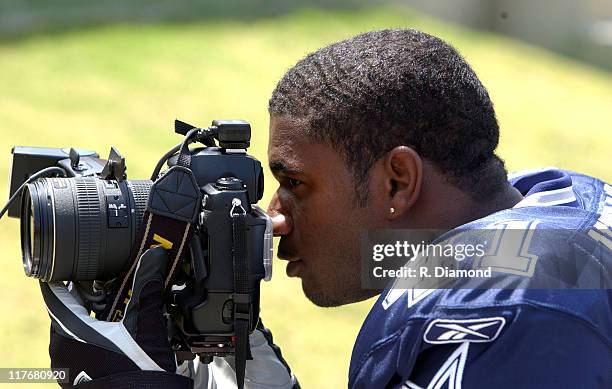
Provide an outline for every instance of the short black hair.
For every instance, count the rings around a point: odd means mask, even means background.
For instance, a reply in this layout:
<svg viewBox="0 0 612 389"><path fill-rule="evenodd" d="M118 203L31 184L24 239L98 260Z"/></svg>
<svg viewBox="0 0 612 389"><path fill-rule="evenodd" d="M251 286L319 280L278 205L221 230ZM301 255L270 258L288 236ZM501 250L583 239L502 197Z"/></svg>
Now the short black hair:
<svg viewBox="0 0 612 389"><path fill-rule="evenodd" d="M302 118L307 123L306 136L310 141L327 143L341 153L352 172L360 206L367 203L367 187L369 168L395 146L403 145L410 146L424 158L430 161L444 174L448 181L477 200L487 199L503 186L507 174L502 160L494 154L499 138L499 129L493 106L487 91L469 65L455 49L437 37L411 29L393 29L369 32L329 45L309 54L288 71L278 83L269 101L269 115L286 115Z"/></svg>

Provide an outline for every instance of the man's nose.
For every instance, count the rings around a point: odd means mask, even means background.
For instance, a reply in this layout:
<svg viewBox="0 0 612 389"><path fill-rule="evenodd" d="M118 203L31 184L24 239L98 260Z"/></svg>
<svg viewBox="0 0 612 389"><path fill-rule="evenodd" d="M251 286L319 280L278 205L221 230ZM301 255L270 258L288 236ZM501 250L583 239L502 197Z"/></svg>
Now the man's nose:
<svg viewBox="0 0 612 389"><path fill-rule="evenodd" d="M281 204L277 193L275 193L268 206L267 211L268 215L271 217L273 225L273 232L274 236L282 236L287 235L291 232L292 226L292 221L290 217L284 213L281 208Z"/></svg>

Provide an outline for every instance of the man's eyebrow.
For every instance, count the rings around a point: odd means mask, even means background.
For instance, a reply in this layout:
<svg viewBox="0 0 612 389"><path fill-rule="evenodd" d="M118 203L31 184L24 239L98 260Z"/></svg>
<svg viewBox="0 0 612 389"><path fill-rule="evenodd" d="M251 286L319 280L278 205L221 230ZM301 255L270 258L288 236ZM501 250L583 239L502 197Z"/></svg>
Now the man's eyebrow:
<svg viewBox="0 0 612 389"><path fill-rule="evenodd" d="M298 168L292 167L287 166L283 161L277 160L273 160L275 161L270 161L269 166L273 174L292 174L290 175L300 174L304 171Z"/></svg>

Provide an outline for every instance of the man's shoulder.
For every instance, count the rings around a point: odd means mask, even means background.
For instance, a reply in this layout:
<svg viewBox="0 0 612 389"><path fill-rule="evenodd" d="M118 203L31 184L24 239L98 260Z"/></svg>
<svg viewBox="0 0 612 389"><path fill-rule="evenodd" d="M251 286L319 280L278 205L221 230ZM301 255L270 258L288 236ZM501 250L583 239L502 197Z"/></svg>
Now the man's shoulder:
<svg viewBox="0 0 612 389"><path fill-rule="evenodd" d="M552 167L514 172L508 175L508 181L515 188L520 191L525 198L512 209L519 209L536 216L545 216L550 207L555 207L556 214L565 213L570 217L584 213L601 213L608 197L612 195L612 187L607 183L599 178L576 172Z"/></svg>
<svg viewBox="0 0 612 389"><path fill-rule="evenodd" d="M605 350L612 351L612 315L610 309L612 294L609 290L504 290L434 289L425 290L411 289L390 289L384 292L372 308L363 324L354 346L349 373L350 387L383 387L395 376L403 382L420 371L441 372L456 362L464 361L470 348L469 358L486 357L489 365L503 364L514 348L552 351L554 342L567 345L569 351L563 350L570 362L571 353L581 348L594 358ZM536 369L541 361L526 353L522 361ZM431 365L423 365L423 356L428 357L431 353L443 355ZM498 351L484 353L490 347ZM471 361L470 366L479 365ZM509 354L505 355L503 350L508 350Z"/></svg>
<svg viewBox="0 0 612 389"><path fill-rule="evenodd" d="M513 334L505 336L506 341L514 336L520 340L526 324L533 320L533 326L538 326L542 316L553 319L558 328L563 328L563 322L591 332L612 347L612 316L610 306L612 295L607 289L583 287L610 278L610 214L612 210L612 188L600 180L575 173L562 171L558 176L568 180L563 185L539 190L525 205L502 211L463 226L458 233L466 233L458 239L470 240L484 230L500 243L505 233L511 245L505 245L506 249L516 242L517 265L524 266L532 260L533 274L515 277L513 285L496 284L503 277L452 289L434 289L400 288L398 282L385 290L369 312L356 341L351 362L351 377L355 376L367 359L376 354L381 368L396 369L399 359L404 364L414 362L422 344L457 342L492 342L521 316L521 328L515 325ZM530 177L529 173L515 177ZM384 349L384 357L377 353ZM491 235L491 229L500 231ZM475 262L465 261L471 267Z"/></svg>

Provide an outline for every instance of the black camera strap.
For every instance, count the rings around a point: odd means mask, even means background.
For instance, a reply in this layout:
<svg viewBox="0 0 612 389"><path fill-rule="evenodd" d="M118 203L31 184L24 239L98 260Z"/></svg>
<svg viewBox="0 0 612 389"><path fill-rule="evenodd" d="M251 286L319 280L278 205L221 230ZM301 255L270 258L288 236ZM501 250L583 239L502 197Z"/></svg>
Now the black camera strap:
<svg viewBox="0 0 612 389"><path fill-rule="evenodd" d="M134 275L142 254L146 249L160 245L169 251L170 267L165 283L166 293L171 287L179 260L185 253L196 223L201 201L201 191L190 168L191 158L188 147L190 138L198 132L194 129L188 133L180 149L176 166L171 167L164 175L157 179L151 188L147 208L143 215L144 226L137 239L129 262L119 278L120 281L115 288L115 298L112 304L108 304L101 317L108 321L120 321L123 317L131 296ZM234 279L233 311L234 315L235 347L235 369L238 388L243 389L246 366L246 361L250 356L249 332L253 318L250 297L249 282L249 271L247 255L246 212L238 199L234 199L230 213L232 221L232 248Z"/></svg>
<svg viewBox="0 0 612 389"><path fill-rule="evenodd" d="M133 248L130 260L119 278L120 281L113 291L115 295L115 299L102 314L103 319L109 321L118 321L122 319L131 295L131 289L135 272L140 258L143 252L152 247L161 246L168 250L171 261L170 268L165 283L165 291L171 288L177 265L187 248L196 222L201 198L201 193L196 180L190 168L191 160L188 146L191 140L197 133L197 129L192 129L186 136L181 146L176 166L172 167L152 185L146 209L143 216L144 227L140 233Z"/></svg>
<svg viewBox="0 0 612 389"><path fill-rule="evenodd" d="M232 221L232 227L233 233L232 246L234 281L233 309L234 311L234 330L236 335L235 358L235 366L237 385L239 389L243 389L246 366L246 361L250 352L249 335L250 325L252 318L250 295L248 278L249 274L249 270L247 258L246 225L246 212L242 206L240 200L234 198L230 214Z"/></svg>
<svg viewBox="0 0 612 389"><path fill-rule="evenodd" d="M174 166L162 177L153 184L149 197L149 201L143 217L144 227L132 250L132 255L126 267L119 277L120 281L113 292L115 296L114 301L102 315L103 319L109 321L118 321L122 319L131 295L134 274L135 274L139 259L144 252L151 247L162 246L167 250L171 259L165 282L165 291L171 288L179 260L184 256L193 232L201 195L193 174L190 169L180 166Z"/></svg>

